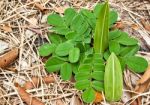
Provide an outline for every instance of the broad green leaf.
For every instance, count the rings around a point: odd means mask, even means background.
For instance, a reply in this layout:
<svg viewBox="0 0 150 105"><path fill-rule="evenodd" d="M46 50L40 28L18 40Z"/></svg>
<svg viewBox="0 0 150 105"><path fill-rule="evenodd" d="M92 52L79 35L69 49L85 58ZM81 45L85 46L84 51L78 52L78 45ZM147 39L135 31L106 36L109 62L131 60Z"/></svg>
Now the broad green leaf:
<svg viewBox="0 0 150 105"><path fill-rule="evenodd" d="M72 65L71 63L73 73L75 74L78 73L79 63L73 63Z"/></svg>
<svg viewBox="0 0 150 105"><path fill-rule="evenodd" d="M54 33L62 35L65 35L69 33L70 31L70 29L66 27L54 27L50 29L54 31Z"/></svg>
<svg viewBox="0 0 150 105"><path fill-rule="evenodd" d="M148 66L148 63L144 58L136 56L129 56L131 57L126 57L124 58L128 67L133 71L137 73L141 73L145 71Z"/></svg>
<svg viewBox="0 0 150 105"><path fill-rule="evenodd" d="M113 30L115 31L110 31L109 34L109 39L111 40L117 38L121 35L121 31L119 30Z"/></svg>
<svg viewBox="0 0 150 105"><path fill-rule="evenodd" d="M69 53L69 61L72 63L76 63L79 59L80 55L80 51L79 48L74 48L70 50Z"/></svg>
<svg viewBox="0 0 150 105"><path fill-rule="evenodd" d="M93 88L89 88L87 89L83 92L82 97L84 102L89 103L93 102L95 98L95 92Z"/></svg>
<svg viewBox="0 0 150 105"><path fill-rule="evenodd" d="M110 41L109 46L109 51L111 52L115 52L113 53L118 54L120 51L120 44L116 41Z"/></svg>
<svg viewBox="0 0 150 105"><path fill-rule="evenodd" d="M103 9L104 4L103 3L99 4L99 2L95 7L93 11L96 17L98 18L99 16L100 11Z"/></svg>
<svg viewBox="0 0 150 105"><path fill-rule="evenodd" d="M70 32L65 35L66 39L71 40L76 40L79 35L80 34L75 33L77 32L72 31Z"/></svg>
<svg viewBox="0 0 150 105"><path fill-rule="evenodd" d="M65 22L69 27L70 25L71 24L73 19L75 16L76 15L77 15L76 11L72 8L69 8L65 10L64 17Z"/></svg>
<svg viewBox="0 0 150 105"><path fill-rule="evenodd" d="M99 13L98 19L97 19L95 31L94 36L94 49L95 53L105 53L103 52L107 49L108 45L108 41L109 27L109 9L108 0L103 6Z"/></svg>
<svg viewBox="0 0 150 105"><path fill-rule="evenodd" d="M58 26L65 26L64 20L63 19L60 15L56 14L52 14L48 16L47 21L49 25Z"/></svg>
<svg viewBox="0 0 150 105"><path fill-rule="evenodd" d="M75 83L75 87L79 90L83 90L89 87L90 85L90 81L88 80L80 80L82 81L78 81Z"/></svg>
<svg viewBox="0 0 150 105"><path fill-rule="evenodd" d="M110 27L111 26L117 21L118 17L118 15L116 11L110 11L110 15L109 19L110 21L109 22Z"/></svg>
<svg viewBox="0 0 150 105"><path fill-rule="evenodd" d="M55 44L51 44L45 43L47 44L42 44L44 45L40 46L39 51L40 56L47 56L51 54L55 51L56 47L56 45Z"/></svg>
<svg viewBox="0 0 150 105"><path fill-rule="evenodd" d="M62 43L62 39L61 36L58 35L53 33L54 34L51 34L48 36L51 43L53 43L57 45L61 43Z"/></svg>
<svg viewBox="0 0 150 105"><path fill-rule="evenodd" d="M72 69L71 64L70 64L66 62L67 63L62 64L61 67L60 74L62 79L65 80L69 80L71 78L72 74Z"/></svg>
<svg viewBox="0 0 150 105"><path fill-rule="evenodd" d="M107 61L105 69L104 83L105 91L105 96L108 101L119 101L122 95L123 87L123 80L121 67L120 63L118 59L114 53L111 53L111 54Z"/></svg>
<svg viewBox="0 0 150 105"><path fill-rule="evenodd" d="M97 81L92 81L92 86L95 90L99 91L103 91L104 89L104 83Z"/></svg>
<svg viewBox="0 0 150 105"><path fill-rule="evenodd" d="M47 61L45 66L48 72L54 72L60 70L61 65L64 63L64 60L60 59L62 58L56 57L50 57Z"/></svg>
<svg viewBox="0 0 150 105"><path fill-rule="evenodd" d="M132 56L136 54L140 48L139 45L133 45L135 46L131 46L123 47L120 52L119 55L123 57Z"/></svg>
<svg viewBox="0 0 150 105"><path fill-rule="evenodd" d="M64 42L64 43L59 44L56 49L55 52L58 56L65 56L69 54L70 49L74 48L73 47L73 44L68 42Z"/></svg>
<svg viewBox="0 0 150 105"><path fill-rule="evenodd" d="M120 44L125 45L137 45L138 43L138 41L136 39L132 38L129 37L127 33L123 32L122 32L120 36L121 37L116 38L115 40L119 42Z"/></svg>

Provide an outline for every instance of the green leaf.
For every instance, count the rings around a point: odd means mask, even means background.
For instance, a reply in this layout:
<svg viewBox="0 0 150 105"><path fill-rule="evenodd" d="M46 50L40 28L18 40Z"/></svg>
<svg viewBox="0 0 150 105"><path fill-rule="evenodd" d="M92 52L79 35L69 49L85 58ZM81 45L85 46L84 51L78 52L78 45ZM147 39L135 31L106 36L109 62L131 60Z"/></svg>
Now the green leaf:
<svg viewBox="0 0 150 105"><path fill-rule="evenodd" d="M115 31L110 31L109 34L109 39L111 40L117 38L121 35L121 31L119 30L113 30Z"/></svg>
<svg viewBox="0 0 150 105"><path fill-rule="evenodd" d="M73 63L72 66L72 70L75 75L78 71L79 65L79 63Z"/></svg>
<svg viewBox="0 0 150 105"><path fill-rule="evenodd" d="M133 45L135 46L130 46L124 47L122 48L119 54L120 54L120 56L124 57L131 56L135 55L139 50L140 49L139 45Z"/></svg>
<svg viewBox="0 0 150 105"><path fill-rule="evenodd" d="M127 33L123 32L122 32L120 36L121 37L116 38L115 40L119 42L120 44L125 45L137 45L138 43L138 41L136 39L132 38L129 37Z"/></svg>
<svg viewBox="0 0 150 105"><path fill-rule="evenodd" d="M50 34L48 37L51 43L53 43L57 45L61 43L62 43L62 37L58 35L53 33L54 34Z"/></svg>
<svg viewBox="0 0 150 105"><path fill-rule="evenodd" d="M73 47L73 44L68 42L64 42L64 43L59 44L56 49L55 52L58 56L65 56L69 54L70 49L74 48Z"/></svg>
<svg viewBox="0 0 150 105"><path fill-rule="evenodd" d="M95 98L95 91L91 88L86 89L83 93L82 96L84 102L89 103L93 102Z"/></svg>
<svg viewBox="0 0 150 105"><path fill-rule="evenodd" d="M76 15L77 15L76 11L72 8L69 8L65 10L64 17L65 22L69 27L70 25L71 24L73 19L75 16Z"/></svg>
<svg viewBox="0 0 150 105"><path fill-rule="evenodd" d="M56 14L52 14L48 16L47 21L49 25L58 26L64 26L65 24L63 19L60 15Z"/></svg>
<svg viewBox="0 0 150 105"><path fill-rule="evenodd" d="M92 81L92 86L95 90L99 91L103 91L104 89L104 83L97 81Z"/></svg>
<svg viewBox="0 0 150 105"><path fill-rule="evenodd" d="M64 60L60 59L62 58L56 57L50 57L47 61L45 66L48 72L54 72L60 70L61 65L64 63Z"/></svg>
<svg viewBox="0 0 150 105"><path fill-rule="evenodd" d="M118 54L120 51L120 44L118 42L114 41L110 41L109 46L109 51L111 52L115 52L113 53Z"/></svg>
<svg viewBox="0 0 150 105"><path fill-rule="evenodd" d="M89 87L90 85L90 81L88 80L80 80L82 81L78 81L75 83L75 87L79 90L83 90Z"/></svg>
<svg viewBox="0 0 150 105"><path fill-rule="evenodd" d="M110 11L110 14L109 21L110 19L109 24L110 26L114 24L117 20L118 19L118 15L116 11Z"/></svg>
<svg viewBox="0 0 150 105"><path fill-rule="evenodd" d="M107 49L108 45L108 41L109 27L109 7L108 2L106 2L100 11L99 14L96 24L96 26L94 36L94 47L95 53L102 53Z"/></svg>
<svg viewBox="0 0 150 105"><path fill-rule="evenodd" d="M102 9L104 5L104 3L99 4L99 2L95 7L93 11L96 17L98 18L99 16L99 14Z"/></svg>
<svg viewBox="0 0 150 105"><path fill-rule="evenodd" d="M72 63L76 63L79 59L80 55L80 51L79 48L74 48L70 50L69 53L69 61Z"/></svg>
<svg viewBox="0 0 150 105"><path fill-rule="evenodd" d="M83 72L80 72L76 73L75 78L76 81L87 80L91 78L91 76L90 72L85 72L87 71Z"/></svg>
<svg viewBox="0 0 150 105"><path fill-rule="evenodd" d="M110 54L111 54L109 50L108 50L106 51L105 51L104 55L104 59L107 60L109 58Z"/></svg>
<svg viewBox="0 0 150 105"><path fill-rule="evenodd" d="M100 80L100 81L104 80L104 72L102 71L94 71L92 74L92 78L96 80Z"/></svg>
<svg viewBox="0 0 150 105"><path fill-rule="evenodd" d="M44 45L40 46L39 51L40 56L47 56L51 54L55 51L56 47L56 45L55 44L51 44L45 43L47 44L42 44Z"/></svg>
<svg viewBox="0 0 150 105"><path fill-rule="evenodd" d="M54 33L62 35L65 35L69 33L70 31L70 29L66 27L54 27L50 29L54 31Z"/></svg>
<svg viewBox="0 0 150 105"><path fill-rule="evenodd" d="M131 57L126 57L124 58L128 67L133 71L137 73L141 73L145 71L148 66L148 63L144 58L136 56L129 56Z"/></svg>
<svg viewBox="0 0 150 105"><path fill-rule="evenodd" d="M62 64L61 67L60 74L62 79L65 80L69 80L71 78L72 74L72 69L71 64L70 64L66 62L67 63Z"/></svg>
<svg viewBox="0 0 150 105"><path fill-rule="evenodd" d="M114 53L111 53L111 54L107 61L105 69L104 83L105 91L105 96L108 101L119 101L122 95L123 87L123 80L121 67L120 63L118 59Z"/></svg>

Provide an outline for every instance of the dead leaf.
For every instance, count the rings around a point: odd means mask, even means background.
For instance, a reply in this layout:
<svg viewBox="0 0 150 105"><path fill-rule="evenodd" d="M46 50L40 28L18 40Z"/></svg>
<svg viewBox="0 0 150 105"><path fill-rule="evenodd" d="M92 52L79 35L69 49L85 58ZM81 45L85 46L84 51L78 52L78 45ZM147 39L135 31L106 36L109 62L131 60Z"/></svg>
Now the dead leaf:
<svg viewBox="0 0 150 105"><path fill-rule="evenodd" d="M26 92L25 88L21 87L19 84L15 83L16 88L18 92L18 93L23 101L28 105L44 105L44 103L37 99L38 98L33 97L28 93Z"/></svg>
<svg viewBox="0 0 150 105"><path fill-rule="evenodd" d="M5 26L0 26L0 28L7 32L12 32L12 30L11 26L7 25L3 25Z"/></svg>
<svg viewBox="0 0 150 105"><path fill-rule="evenodd" d="M142 84L149 80L150 78L150 64L144 74L138 82L138 84Z"/></svg>
<svg viewBox="0 0 150 105"><path fill-rule="evenodd" d="M46 8L41 5L41 4L36 2L35 5L35 7L41 11L44 11Z"/></svg>
<svg viewBox="0 0 150 105"><path fill-rule="evenodd" d="M71 100L70 105L82 105L82 103L78 96L73 96Z"/></svg>
<svg viewBox="0 0 150 105"><path fill-rule="evenodd" d="M114 25L114 28L120 29L124 29L124 27L125 27L123 22L119 21L115 23L117 24Z"/></svg>
<svg viewBox="0 0 150 105"><path fill-rule="evenodd" d="M146 20L145 19L141 19L141 22L145 29L150 32L150 23L146 22Z"/></svg>
<svg viewBox="0 0 150 105"><path fill-rule="evenodd" d="M18 48L15 48L13 49L2 56L0 58L0 67L3 68L7 67L8 66L15 61L15 60L18 56L19 53Z"/></svg>
<svg viewBox="0 0 150 105"><path fill-rule="evenodd" d="M97 91L95 95L96 95L95 101L94 99L94 103L99 103L103 101L103 98L102 93L98 92Z"/></svg>
<svg viewBox="0 0 150 105"><path fill-rule="evenodd" d="M131 28L135 30L138 30L139 29L139 25L137 24L131 24Z"/></svg>
<svg viewBox="0 0 150 105"><path fill-rule="evenodd" d="M27 89L31 89L35 87L39 87L40 85L40 81L41 81L39 77L32 77L32 81L29 81L24 84L24 88ZM52 76L48 75L50 76L42 77L43 82L47 84L52 83L56 82L55 81L55 80Z"/></svg>
<svg viewBox="0 0 150 105"><path fill-rule="evenodd" d="M64 12L67 7L66 6L64 7L54 7L55 12L60 13L60 14L64 13Z"/></svg>

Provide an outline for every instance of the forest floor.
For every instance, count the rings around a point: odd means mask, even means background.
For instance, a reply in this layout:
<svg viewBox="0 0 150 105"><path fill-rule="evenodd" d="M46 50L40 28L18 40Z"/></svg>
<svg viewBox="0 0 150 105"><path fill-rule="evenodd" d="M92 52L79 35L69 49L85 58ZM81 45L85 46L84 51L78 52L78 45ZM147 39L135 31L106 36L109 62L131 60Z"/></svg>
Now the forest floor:
<svg viewBox="0 0 150 105"><path fill-rule="evenodd" d="M7 60L6 64L10 62L12 63L11 65L0 69L0 105L26 105L21 98L22 97L29 98L27 93L23 97L18 92L18 88L23 85L26 84L32 85L32 81L37 84L40 82L40 86L35 86L35 88L29 86L28 92L33 96L38 98L40 100L46 105L87 105L81 101L81 96L80 92L75 89L72 82L67 81L62 81L58 74L50 74L45 71L44 64L44 59L40 57L37 51L38 47L48 40L47 36L49 27L46 22L47 17L50 13L55 12L62 14L67 7L71 6L77 9L84 8L92 9L100 0L37 0L0 0L0 62L5 64L1 59L4 59L3 55L8 52L7 57L5 56ZM115 9L119 14L119 19L116 26L120 28L124 31L129 33L133 37L137 38L140 42L141 49L137 54L144 57L150 62L150 0L110 0L111 9ZM114 103L109 103L104 101L96 105L107 105L111 104L116 105L130 105L132 101L138 98L142 104L137 104L140 105L150 105L150 80L147 81L145 90L141 93L131 97L132 93L136 93L135 89L137 82L143 74L136 74L128 70L124 71L124 93L122 98L120 102ZM46 80L49 75L53 80ZM145 84L141 86L145 88ZM56 83L49 83L54 81ZM17 56L17 58L14 62L14 60ZM22 89L21 92L25 92ZM2 66L6 66L4 65L0 64ZM134 105L137 105L136 102Z"/></svg>

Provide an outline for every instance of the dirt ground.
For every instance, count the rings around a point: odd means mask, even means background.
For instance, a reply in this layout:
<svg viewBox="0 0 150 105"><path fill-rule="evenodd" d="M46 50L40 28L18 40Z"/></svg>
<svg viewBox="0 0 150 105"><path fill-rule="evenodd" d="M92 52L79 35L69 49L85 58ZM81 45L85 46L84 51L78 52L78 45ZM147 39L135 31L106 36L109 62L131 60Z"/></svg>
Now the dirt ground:
<svg viewBox="0 0 150 105"><path fill-rule="evenodd" d="M24 84L28 81L32 82L32 77L39 77L39 80L42 81L42 77L51 76L55 78L55 83L46 84L45 82L41 82L40 86L28 90L29 93L36 97L40 100L46 105L87 105L81 101L81 95L79 91L74 88L74 82L64 81L60 79L59 75L55 74L50 74L45 71L44 66L43 59L38 55L37 50L39 46L48 40L47 36L49 27L46 23L46 20L49 13L56 12L62 14L67 7L73 7L77 9L84 8L92 9L100 0L0 0L0 55L4 54L10 50L15 48L19 49L19 55L17 59L12 62L11 66L4 69L0 68L0 105L26 105L22 100L20 96L17 91L17 89L14 84L17 83L22 86ZM110 0L111 9L115 9L119 14L118 25L121 25L122 30L129 33L133 37L137 38L140 42L141 48L138 55L145 57L150 62L150 0ZM105 101L96 105L110 105L108 104L117 105L130 105L130 102L140 96L142 96L141 105L150 105L150 90L148 86L148 90L143 93L137 95L131 98L131 93L135 93L134 89L137 82L137 80L141 78L142 74L135 74L128 70L124 71L124 93L121 101L116 103L109 103Z"/></svg>

